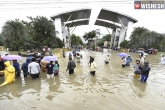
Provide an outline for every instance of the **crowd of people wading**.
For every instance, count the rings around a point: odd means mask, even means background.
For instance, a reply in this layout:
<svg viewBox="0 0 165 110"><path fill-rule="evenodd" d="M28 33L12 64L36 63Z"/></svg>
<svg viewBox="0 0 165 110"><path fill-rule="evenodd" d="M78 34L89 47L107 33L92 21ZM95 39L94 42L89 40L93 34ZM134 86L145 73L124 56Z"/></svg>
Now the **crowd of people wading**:
<svg viewBox="0 0 165 110"><path fill-rule="evenodd" d="M58 60L54 61L44 61L42 60L47 50L49 53L49 55L52 55L52 53L51 49L48 48L48 49L43 48L42 52L40 53L37 49L36 52L30 51L26 52L28 53L28 56L25 62L20 66L20 65L17 60L8 61L0 57L0 76L5 78L6 81L2 84L1 85L1 86L11 82L16 80L15 79L15 78L20 77L21 71L22 70L24 78L25 77L30 77L33 79L35 79L39 77L41 72L46 72L47 74L47 79L54 78L54 76L58 75L60 71L59 72L60 65L58 62ZM135 70L134 73L134 77L136 77L143 82L146 82L148 78L150 70L149 63L148 61L145 61L145 57L144 54L139 54L139 58L137 58L136 62L137 63L133 66ZM67 71L69 70L69 74L73 74L76 67L75 58L77 62L78 63L82 62L80 61L83 57L79 49L79 51L74 50L74 51L69 53L68 57L69 59L68 64L66 68L66 72ZM91 76L96 74L97 67L95 62L94 57L90 56L88 66L89 64ZM129 54L128 56L124 57L122 57L122 67L130 66L130 64L133 60ZM110 60L110 56L111 55L107 54L104 60L105 64L109 64ZM164 55L162 55L161 60L161 64L165 64L165 59ZM66 56L66 54L63 50L63 58L67 57ZM7 78L10 77L10 80ZM5 56L8 55L7 53ZM88 51L91 52L91 51L92 50ZM21 55L21 53L18 54ZM13 74L12 75L12 76L9 75Z"/></svg>

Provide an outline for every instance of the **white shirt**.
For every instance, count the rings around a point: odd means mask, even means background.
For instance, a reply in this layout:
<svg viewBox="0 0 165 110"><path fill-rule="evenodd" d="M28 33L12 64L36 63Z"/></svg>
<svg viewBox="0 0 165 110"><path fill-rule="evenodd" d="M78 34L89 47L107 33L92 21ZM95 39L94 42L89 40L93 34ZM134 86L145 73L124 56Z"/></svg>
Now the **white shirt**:
<svg viewBox="0 0 165 110"><path fill-rule="evenodd" d="M91 71L95 71L96 67L96 63L94 62L93 63L92 61L91 66L89 62L90 70Z"/></svg>
<svg viewBox="0 0 165 110"><path fill-rule="evenodd" d="M141 57L140 62L140 64L144 64L144 57Z"/></svg>
<svg viewBox="0 0 165 110"><path fill-rule="evenodd" d="M161 57L161 64L165 64L165 57Z"/></svg>
<svg viewBox="0 0 165 110"><path fill-rule="evenodd" d="M28 66L28 73L33 74L38 74L40 71L40 65L39 64L35 62L31 62Z"/></svg>
<svg viewBox="0 0 165 110"><path fill-rule="evenodd" d="M126 65L126 59L125 57L122 61L122 64L125 65Z"/></svg>
<svg viewBox="0 0 165 110"><path fill-rule="evenodd" d="M41 56L41 53L38 52L38 56Z"/></svg>
<svg viewBox="0 0 165 110"><path fill-rule="evenodd" d="M45 51L45 48L43 48L43 51Z"/></svg>
<svg viewBox="0 0 165 110"><path fill-rule="evenodd" d="M48 48L48 51L50 51L50 48Z"/></svg>
<svg viewBox="0 0 165 110"><path fill-rule="evenodd" d="M111 57L106 56L105 61L105 62L109 62L110 58Z"/></svg>

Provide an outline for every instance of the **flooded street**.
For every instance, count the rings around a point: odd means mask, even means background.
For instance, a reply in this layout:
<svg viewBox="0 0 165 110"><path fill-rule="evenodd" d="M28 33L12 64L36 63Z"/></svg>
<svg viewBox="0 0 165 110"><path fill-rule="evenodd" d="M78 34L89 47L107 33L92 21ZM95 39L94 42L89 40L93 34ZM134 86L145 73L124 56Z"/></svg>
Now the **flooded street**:
<svg viewBox="0 0 165 110"><path fill-rule="evenodd" d="M137 53L129 53L133 59L133 62L131 62L131 66L123 68L121 66L121 58L117 57L118 52L114 51L110 52L110 57L111 59L109 64L104 64L104 58L109 53L93 52L83 52L82 50L83 58L80 63L76 63L77 66L74 74L70 75L66 71L67 64L68 60L67 58L60 58L59 63L60 67L59 76L57 76L53 79L46 79L46 73L41 73L39 79L32 80L31 78L22 78L24 77L17 78L15 82L2 87L0 87L0 110L165 110L165 65L160 65L160 55L147 55L145 60L149 61L151 69L149 79L148 77L147 83L143 83L137 80L139 79L132 77L134 76L133 71L134 73L133 65L135 64L135 60L139 58ZM95 76L91 76L89 72L88 61L89 63L89 56L94 56L97 67L96 74ZM4 79L0 76L0 83L3 83ZM20 62L20 67L26 58ZM6 53L1 52L1 56ZM8 54L14 54L13 52Z"/></svg>

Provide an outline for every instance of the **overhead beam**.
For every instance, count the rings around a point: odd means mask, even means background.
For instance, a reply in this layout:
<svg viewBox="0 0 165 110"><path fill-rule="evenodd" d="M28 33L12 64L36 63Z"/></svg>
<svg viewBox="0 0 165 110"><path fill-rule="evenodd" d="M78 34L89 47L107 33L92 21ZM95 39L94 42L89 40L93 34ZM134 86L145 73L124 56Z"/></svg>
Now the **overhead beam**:
<svg viewBox="0 0 165 110"><path fill-rule="evenodd" d="M109 34L110 34L110 33L107 27L106 28L107 30Z"/></svg>
<svg viewBox="0 0 165 110"><path fill-rule="evenodd" d="M117 30L119 31L121 30L118 30L117 26L116 26L115 22L113 22Z"/></svg>
<svg viewBox="0 0 165 110"><path fill-rule="evenodd" d="M119 17L118 15L118 18L123 27L126 29L126 28L123 23Z"/></svg>
<svg viewBox="0 0 165 110"><path fill-rule="evenodd" d="M71 14L66 22L63 27L62 30L62 32L65 27L67 23L70 19L72 16L72 14Z"/></svg>
<svg viewBox="0 0 165 110"><path fill-rule="evenodd" d="M77 26L74 26L76 27L72 30L71 34L71 36L73 32Z"/></svg>
<svg viewBox="0 0 165 110"><path fill-rule="evenodd" d="M70 28L70 27L72 24L74 20L73 19L68 28Z"/></svg>

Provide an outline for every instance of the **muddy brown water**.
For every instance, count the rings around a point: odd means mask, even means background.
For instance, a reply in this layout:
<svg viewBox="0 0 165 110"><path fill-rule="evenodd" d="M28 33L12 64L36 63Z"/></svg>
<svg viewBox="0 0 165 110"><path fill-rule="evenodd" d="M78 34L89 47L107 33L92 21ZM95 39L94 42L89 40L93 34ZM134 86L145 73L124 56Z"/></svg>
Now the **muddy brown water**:
<svg viewBox="0 0 165 110"><path fill-rule="evenodd" d="M60 58L59 61L60 67L60 71L59 76L57 76L53 79L46 79L46 73L41 73L40 78L33 80L30 78L25 78L21 77L16 79L16 81L0 88L0 110L141 110L139 109L148 110L165 110L165 65L160 65L160 55L147 55L145 60L149 61L151 69L149 77L146 84L139 81L133 77L133 65L135 64L135 60L139 57L137 53L129 53L134 60L129 67L121 68L121 58L117 57L118 52L114 51L110 52L110 57L111 59L109 64L104 64L104 57L109 53L91 52L83 52L82 50L83 59L81 59L81 63L77 64L74 74L70 75L66 72L66 68L68 60L67 58ZM94 56L97 66L96 75L91 77L88 66L89 56ZM3 83L4 78L0 77L0 83ZM22 59L24 60L19 61L21 66L23 61L24 62L26 58ZM1 51L1 55L4 55L6 52ZM8 54L14 54L19 52L11 52Z"/></svg>

